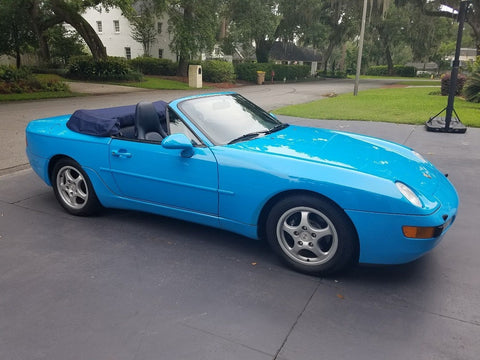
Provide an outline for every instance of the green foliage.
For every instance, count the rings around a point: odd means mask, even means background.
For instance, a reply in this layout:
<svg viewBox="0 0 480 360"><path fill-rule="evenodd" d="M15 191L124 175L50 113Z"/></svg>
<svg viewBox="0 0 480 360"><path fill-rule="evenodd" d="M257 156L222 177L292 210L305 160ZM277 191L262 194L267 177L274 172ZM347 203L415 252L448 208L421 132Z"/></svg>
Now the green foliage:
<svg viewBox="0 0 480 360"><path fill-rule="evenodd" d="M185 74L188 60L195 58L202 52L211 52L216 42L217 31L219 26L218 11L217 11L221 4L222 0L170 0L168 10L169 19L168 22L168 30L172 36L170 47L173 52L179 55L179 74Z"/></svg>
<svg viewBox="0 0 480 360"><path fill-rule="evenodd" d="M410 77L415 77L416 73L416 71L415 67L411 66L394 65L394 71L393 76ZM389 76L388 71L388 67L385 65L381 65L377 66L372 66L367 69L366 74L366 75L375 76Z"/></svg>
<svg viewBox="0 0 480 360"><path fill-rule="evenodd" d="M450 83L451 77L449 73L442 75L441 82L441 95L445 96L449 95ZM456 96L461 94L464 86L466 82L466 76L462 74L458 74L456 84L456 89L455 94Z"/></svg>
<svg viewBox="0 0 480 360"><path fill-rule="evenodd" d="M476 61L473 65L471 69L471 74L466 83L463 91L465 97L467 101L476 103L480 103L480 55Z"/></svg>
<svg viewBox="0 0 480 360"><path fill-rule="evenodd" d="M272 69L275 73L274 80L281 81L285 80L292 81L306 78L310 73L310 66L306 65L289 65L273 64ZM266 73L266 80L271 80L271 71Z"/></svg>
<svg viewBox="0 0 480 360"><path fill-rule="evenodd" d="M30 69L23 67L19 69L10 66L0 65L0 81L5 82L14 82L23 80L27 80L28 78L32 76Z"/></svg>
<svg viewBox="0 0 480 360"><path fill-rule="evenodd" d="M292 81L307 78L310 72L310 67L306 65L287 65L268 63L240 63L235 66L235 70L238 79L253 82L257 82L257 71L262 71L266 72L265 81L271 81L272 69L275 73L274 78L275 81L284 81L282 80Z"/></svg>
<svg viewBox="0 0 480 360"><path fill-rule="evenodd" d="M237 79L252 82L256 82L257 78L257 71L263 71L267 72L268 68L270 64L260 63L239 63L234 66Z"/></svg>
<svg viewBox="0 0 480 360"><path fill-rule="evenodd" d="M16 94L38 92L44 91L49 92L53 92L68 91L68 87L65 83L54 78L49 78L39 79L33 75L29 69L24 67L17 69L7 66L0 66L0 94Z"/></svg>
<svg viewBox="0 0 480 360"><path fill-rule="evenodd" d="M142 1L139 6L139 9L132 14L127 16L128 19L132 27L131 37L136 41L142 44L145 57L146 56L150 56L150 51L151 45L156 41L157 31L156 26L155 28L156 15L158 15L155 10L155 5L150 1Z"/></svg>
<svg viewBox="0 0 480 360"><path fill-rule="evenodd" d="M63 25L58 25L51 28L47 31L49 48L50 48L51 62L53 66L63 66L67 64L71 56L76 56L85 55L84 46L79 35L74 31L67 31Z"/></svg>
<svg viewBox="0 0 480 360"><path fill-rule="evenodd" d="M105 60L96 60L89 56L79 56L71 59L68 67L67 76L74 79L84 80L115 81L122 80L131 81L135 80L137 81L141 79L141 74L135 72L130 68L126 59L115 57L109 57Z"/></svg>
<svg viewBox="0 0 480 360"><path fill-rule="evenodd" d="M278 7L283 1L257 0L231 0L228 17L232 19L234 26L230 27L234 38L240 43L250 43L255 42L256 50L256 57L258 62L268 62L268 54L274 39L278 37L277 31L279 27L281 16L278 12Z"/></svg>
<svg viewBox="0 0 480 360"><path fill-rule="evenodd" d="M172 76L176 74L177 63L170 61L172 60L147 57L138 57L129 61L130 66L137 71L142 73L145 75L155 75Z"/></svg>
<svg viewBox="0 0 480 360"><path fill-rule="evenodd" d="M220 60L209 60L202 62L203 78L204 81L216 83L227 82L233 82L235 79L235 72L233 64L229 62Z"/></svg>
<svg viewBox="0 0 480 360"><path fill-rule="evenodd" d="M0 27L0 55L6 54L7 55L15 56L17 60L17 67L20 67L20 54L31 51L33 46L36 42L29 19L28 8L29 7L28 0L0 0L0 12L1 16Z"/></svg>

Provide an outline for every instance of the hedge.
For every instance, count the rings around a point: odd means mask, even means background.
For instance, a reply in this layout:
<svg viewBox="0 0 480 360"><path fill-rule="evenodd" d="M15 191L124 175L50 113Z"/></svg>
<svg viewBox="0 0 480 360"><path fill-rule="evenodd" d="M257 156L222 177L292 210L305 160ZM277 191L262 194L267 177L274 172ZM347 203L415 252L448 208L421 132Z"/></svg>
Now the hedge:
<svg viewBox="0 0 480 360"><path fill-rule="evenodd" d="M72 57L70 60L66 76L70 78L85 80L95 80L110 81L127 80L136 81L141 80L142 76L141 74L132 70L128 64L127 59L116 57L109 57L105 60L96 60L89 56L80 56L78 57Z"/></svg>
<svg viewBox="0 0 480 360"><path fill-rule="evenodd" d="M416 75L416 71L415 67L412 66L394 65L393 76L410 77L415 77ZM388 66L384 65L381 65L377 66L372 66L367 69L366 74L366 75L375 76L389 76L388 71Z"/></svg>
<svg viewBox="0 0 480 360"><path fill-rule="evenodd" d="M176 75L177 68L178 64L168 59L164 59L147 57L138 57L129 61L130 66L137 71L142 73L145 75L155 75L172 76Z"/></svg>
<svg viewBox="0 0 480 360"><path fill-rule="evenodd" d="M235 66L235 71L238 79L253 82L257 82L257 71L265 71L265 81L271 81L272 69L275 73L274 78L275 81L281 81L285 80L290 81L306 78L310 73L310 66L306 65L287 65L268 63L240 63Z"/></svg>
<svg viewBox="0 0 480 360"><path fill-rule="evenodd" d="M224 82L232 82L236 79L235 70L233 64L229 62L221 60L208 60L203 62L202 63L202 70L203 80L207 82L219 83Z"/></svg>

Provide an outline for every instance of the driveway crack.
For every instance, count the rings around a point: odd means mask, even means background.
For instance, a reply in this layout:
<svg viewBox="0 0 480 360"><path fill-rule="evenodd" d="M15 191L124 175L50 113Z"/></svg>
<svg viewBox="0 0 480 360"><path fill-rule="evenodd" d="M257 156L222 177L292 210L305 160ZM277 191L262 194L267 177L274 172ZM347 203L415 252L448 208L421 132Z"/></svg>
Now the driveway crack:
<svg viewBox="0 0 480 360"><path fill-rule="evenodd" d="M317 284L312 292L312 293L308 299L292 325L279 348L275 354L275 355L272 360L277 360L280 353L282 351L286 344L291 334L296 327L301 317L302 317L311 301L316 293L320 286L320 282L317 282Z"/></svg>

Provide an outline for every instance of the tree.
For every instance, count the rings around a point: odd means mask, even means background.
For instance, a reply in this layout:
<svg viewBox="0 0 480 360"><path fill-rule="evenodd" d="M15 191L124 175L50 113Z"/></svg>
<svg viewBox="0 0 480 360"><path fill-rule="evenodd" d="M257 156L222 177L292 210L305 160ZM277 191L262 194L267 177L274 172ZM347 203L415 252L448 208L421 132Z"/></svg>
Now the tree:
<svg viewBox="0 0 480 360"><path fill-rule="evenodd" d="M83 39L89 48L94 58L99 59L103 59L107 57L106 50L96 32L90 25L81 15L87 8L101 5L107 7L118 6L125 14L129 14L132 10L132 0L28 0L23 0L13 5L16 7L24 6L28 10L33 30L39 43L40 56L47 62L50 56L46 36L46 30L56 25L63 23L68 23L74 28Z"/></svg>
<svg viewBox="0 0 480 360"><path fill-rule="evenodd" d="M211 52L216 44L216 37L220 22L217 9L221 6L223 0L171 0L168 2L169 30L173 37L170 46L172 51L176 52L179 58L179 63L177 73L180 76L187 76L187 71L188 61L196 57L203 52Z"/></svg>
<svg viewBox="0 0 480 360"><path fill-rule="evenodd" d="M160 13L155 4L151 1L141 1L135 6L135 10L127 17L132 26L131 37L136 41L142 44L144 53L144 56L150 56L150 46L156 41L157 31L155 25L156 18Z"/></svg>
<svg viewBox="0 0 480 360"><path fill-rule="evenodd" d="M406 42L410 45L415 60L424 62L431 61L438 63L442 61L445 56L454 53L458 26L449 19L438 17L434 17L428 16L421 12L417 8L410 4L406 4L404 8L408 14L410 20L406 28ZM422 37L417 35L422 33Z"/></svg>
<svg viewBox="0 0 480 360"><path fill-rule="evenodd" d="M49 49L52 58L52 62L66 65L71 57L86 54L85 49L85 45L78 34L74 31L67 31L64 26L58 25L48 29L47 34Z"/></svg>
<svg viewBox="0 0 480 360"><path fill-rule="evenodd" d="M273 43L279 35L277 31L280 20L280 16L276 11L278 7L278 1L266 0L231 0L229 5L232 23L231 31L235 32L239 42L244 43L255 42L255 49L256 57L258 62L268 62L269 53Z"/></svg>
<svg viewBox="0 0 480 360"><path fill-rule="evenodd" d="M455 16L452 12L439 5L447 5L454 9L459 9L460 5L460 0L409 0L414 2L419 9L425 14L429 16L452 18ZM470 0L472 4L466 16L465 22L471 27L473 37L477 51L477 56L480 56L480 0Z"/></svg>
<svg viewBox="0 0 480 360"><path fill-rule="evenodd" d="M0 3L0 13L2 17L2 21L0 23L0 54L4 54L14 56L16 60L16 65L18 69L21 65L21 54L35 45L35 37L30 25L31 25L29 21L25 20L29 18L25 5L26 1L22 0L2 0Z"/></svg>

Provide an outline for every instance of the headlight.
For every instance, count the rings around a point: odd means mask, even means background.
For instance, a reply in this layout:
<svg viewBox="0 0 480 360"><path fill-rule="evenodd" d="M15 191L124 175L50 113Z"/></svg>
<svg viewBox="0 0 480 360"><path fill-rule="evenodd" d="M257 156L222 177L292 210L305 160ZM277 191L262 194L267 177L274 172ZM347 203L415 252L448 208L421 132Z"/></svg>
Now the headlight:
<svg viewBox="0 0 480 360"><path fill-rule="evenodd" d="M412 189L405 184L401 182L396 182L395 184L398 189L401 193L409 202L418 207L422 207L423 205L421 201L417 195L416 195Z"/></svg>
<svg viewBox="0 0 480 360"><path fill-rule="evenodd" d="M417 152L413 150L412 151L413 153L415 157L416 157L422 161L422 162L426 163L427 161L422 155Z"/></svg>

